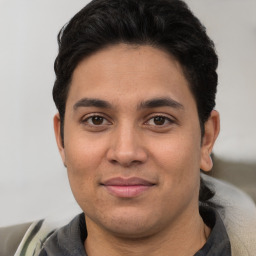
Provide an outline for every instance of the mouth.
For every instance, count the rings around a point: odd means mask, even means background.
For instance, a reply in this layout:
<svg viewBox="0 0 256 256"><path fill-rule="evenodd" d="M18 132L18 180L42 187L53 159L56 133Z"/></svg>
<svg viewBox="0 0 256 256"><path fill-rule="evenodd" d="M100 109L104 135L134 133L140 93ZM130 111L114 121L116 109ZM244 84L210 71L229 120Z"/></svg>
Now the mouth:
<svg viewBox="0 0 256 256"><path fill-rule="evenodd" d="M112 195L116 197L125 198L131 198L136 197L144 193L154 187L156 184L151 182L144 179L138 178L139 177L126 178L116 177L118 178L113 178L106 181L100 184L101 185L105 187L108 192Z"/></svg>

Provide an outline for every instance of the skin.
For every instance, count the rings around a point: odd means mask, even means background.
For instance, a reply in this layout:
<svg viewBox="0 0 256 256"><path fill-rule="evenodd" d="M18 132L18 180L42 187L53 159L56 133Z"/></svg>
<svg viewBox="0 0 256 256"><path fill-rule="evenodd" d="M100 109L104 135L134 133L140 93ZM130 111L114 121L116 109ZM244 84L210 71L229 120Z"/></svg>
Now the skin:
<svg viewBox="0 0 256 256"><path fill-rule="evenodd" d="M196 103L180 65L174 58L162 50L146 46L138 46L119 44L104 49L81 61L74 71L66 105L64 128L64 148L61 143L59 114L54 117L54 124L57 143L63 162L67 166L68 176L73 194L86 216L88 236L85 242L85 249L89 255L192 255L200 249L206 241L210 231L204 224L199 214L198 207L200 168L208 172L212 167L210 154L219 130L219 114L214 110L205 125L205 134L202 139ZM148 181L151 185L136 194L133 188L128 188L124 194L113 193L106 184L108 180L116 177L124 179L135 177ZM105 101L100 105L99 100Z"/></svg>

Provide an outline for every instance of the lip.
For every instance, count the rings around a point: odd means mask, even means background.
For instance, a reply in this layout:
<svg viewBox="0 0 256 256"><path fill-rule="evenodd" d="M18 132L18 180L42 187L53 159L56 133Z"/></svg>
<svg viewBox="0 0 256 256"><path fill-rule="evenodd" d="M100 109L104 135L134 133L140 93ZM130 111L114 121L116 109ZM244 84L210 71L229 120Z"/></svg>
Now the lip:
<svg viewBox="0 0 256 256"><path fill-rule="evenodd" d="M104 186L111 195L122 198L131 198L136 197L151 189L156 184L146 180L137 177L127 178L118 177L107 180L100 185Z"/></svg>

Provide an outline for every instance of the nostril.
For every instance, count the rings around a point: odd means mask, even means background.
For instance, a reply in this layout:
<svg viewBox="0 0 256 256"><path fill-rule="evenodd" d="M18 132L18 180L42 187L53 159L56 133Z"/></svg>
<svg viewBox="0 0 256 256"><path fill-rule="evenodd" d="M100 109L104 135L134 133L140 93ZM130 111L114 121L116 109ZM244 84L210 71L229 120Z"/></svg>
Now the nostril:
<svg viewBox="0 0 256 256"><path fill-rule="evenodd" d="M118 161L113 159L109 161L113 164L118 164Z"/></svg>
<svg viewBox="0 0 256 256"><path fill-rule="evenodd" d="M143 162L138 160L126 161L122 161L113 159L109 161L111 162L110 163L114 165L120 165L124 167L129 167L141 164Z"/></svg>

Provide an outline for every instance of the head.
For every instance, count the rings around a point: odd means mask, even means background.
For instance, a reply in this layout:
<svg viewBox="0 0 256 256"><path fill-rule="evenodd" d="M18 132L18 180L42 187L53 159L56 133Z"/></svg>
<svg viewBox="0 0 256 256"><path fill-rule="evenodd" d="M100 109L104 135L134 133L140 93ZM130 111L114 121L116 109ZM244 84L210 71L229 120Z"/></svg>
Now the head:
<svg viewBox="0 0 256 256"><path fill-rule="evenodd" d="M141 222L140 216L147 222L151 217L145 215L145 211L150 212L149 200L166 202L153 208L159 208L159 212L153 212L157 219L149 228L152 232L165 223L158 223L162 216L164 206L168 200L172 202L169 207L175 208L172 218L175 219L180 212L198 199L200 183L199 172L200 168L207 171L211 168L210 153L218 132L218 116L214 111L217 82L217 59L212 41L208 37L203 26L182 1L173 0L94 0L76 14L66 26L59 33L59 53L55 62L56 79L53 91L53 95L59 114L55 119L55 128L57 140L64 164L67 165L71 187L78 202L83 210L89 209L88 216L107 228L109 223L117 222L118 231L118 219L123 228L125 223L130 223L127 232L132 223L136 226ZM130 191L112 191L112 183L145 183ZM209 199L212 195L204 184L201 184L201 200ZM103 209L97 207L98 203L109 210L109 219L102 213ZM131 219L123 219L127 210L131 212ZM149 186L152 192L144 192L143 188ZM90 193L96 197L94 202L90 202ZM137 234L146 232L142 227ZM135 210L133 201L138 206ZM169 218L168 211L165 217Z"/></svg>
<svg viewBox="0 0 256 256"><path fill-rule="evenodd" d="M167 52L181 64L184 74L189 82L190 89L196 101L202 136L204 133L204 123L209 117L211 112L215 106L215 97L217 86L217 75L216 71L218 63L218 59L214 49L214 44L207 35L204 27L197 18L193 15L184 2L177 0L125 0L121 1L117 0L93 0L72 18L70 22L63 27L58 36L59 48L59 53L55 61L55 67L56 79L53 90L53 98L60 115L62 140L64 145L64 125L66 101L71 83L73 71L82 60L87 57L108 46L123 43L134 45L149 45Z"/></svg>

